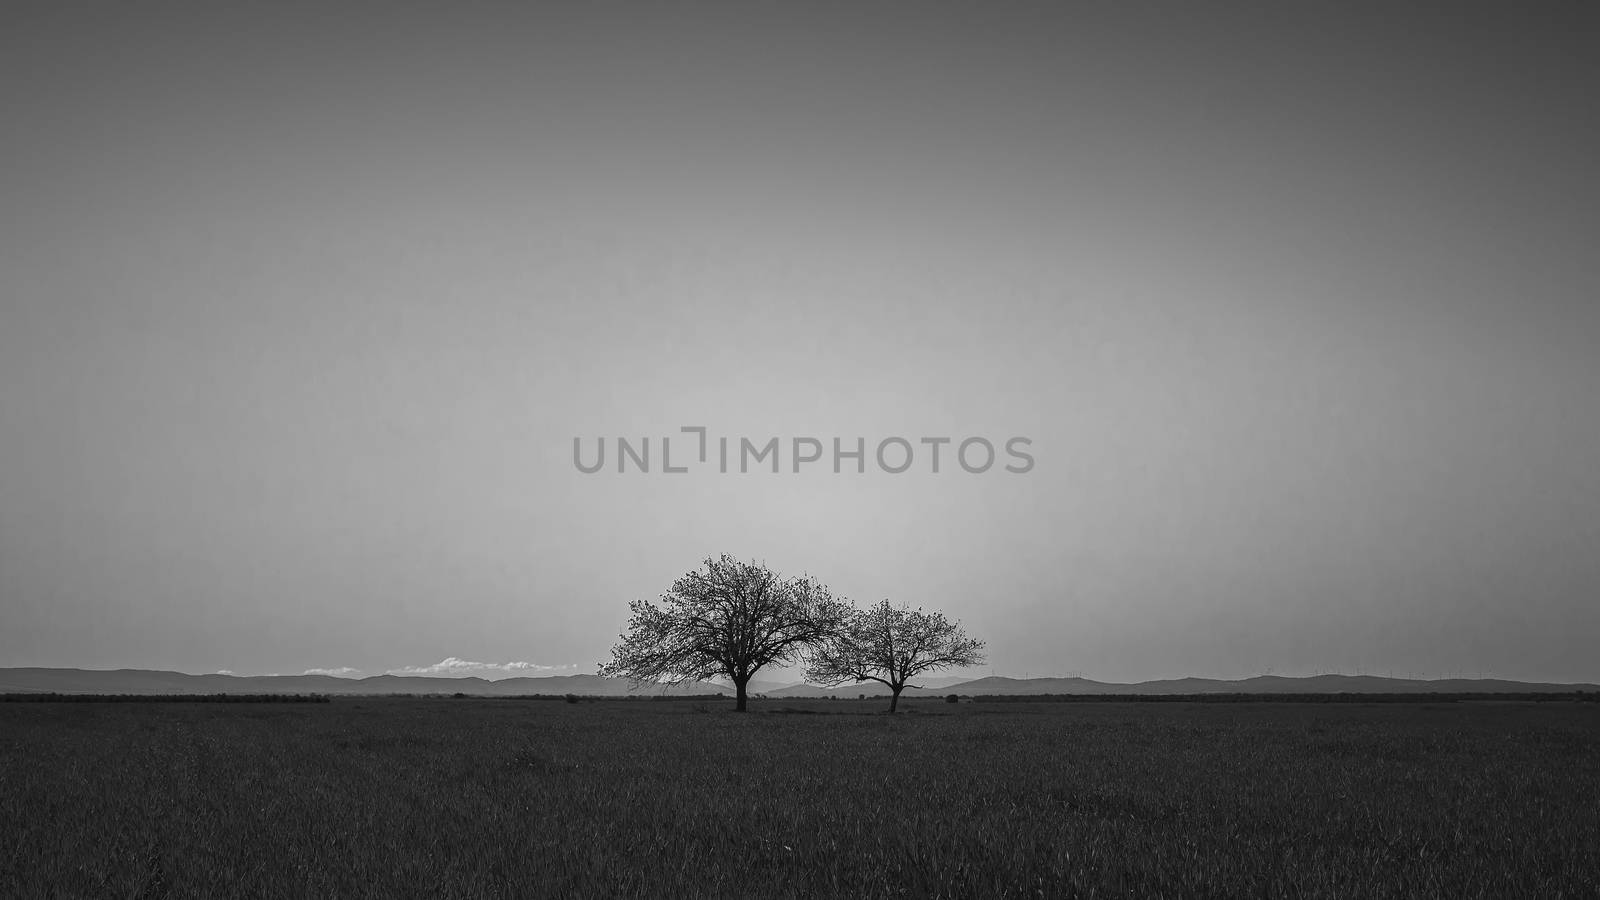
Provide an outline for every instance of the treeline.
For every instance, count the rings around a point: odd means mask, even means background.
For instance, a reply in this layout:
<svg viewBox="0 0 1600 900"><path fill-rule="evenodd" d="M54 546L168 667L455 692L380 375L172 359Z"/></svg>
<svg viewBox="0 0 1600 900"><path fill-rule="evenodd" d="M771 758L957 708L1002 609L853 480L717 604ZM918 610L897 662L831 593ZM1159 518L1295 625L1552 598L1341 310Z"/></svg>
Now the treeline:
<svg viewBox="0 0 1600 900"><path fill-rule="evenodd" d="M26 693L0 693L0 702L106 702L151 703L196 702L229 703L330 703L333 696L321 694L73 694L50 692L30 692ZM433 693L338 694L340 700L425 699L475 699L479 700L580 702L601 701L653 701L712 700L729 699L725 694L649 695L579 695L565 694L489 695L459 693Z"/></svg>
<svg viewBox="0 0 1600 900"><path fill-rule="evenodd" d="M0 695L0 702L38 703L42 702L63 703L105 702L116 703L327 703L331 701L327 695L313 694L73 694L51 693L9 693Z"/></svg>
<svg viewBox="0 0 1600 900"><path fill-rule="evenodd" d="M374 695L381 697L407 697L421 699L469 699L523 701L562 701L567 703L621 701L672 701L695 700L704 701L730 699L726 694L689 694L673 695L651 694L611 695L545 694L491 695L456 693L448 695L440 694Z"/></svg>
<svg viewBox="0 0 1600 900"><path fill-rule="evenodd" d="M1569 692L1351 693L1212 693L1190 694L1057 694L1031 695L975 695L971 699L984 702L1163 702L1220 703L1277 702L1302 703L1451 703L1467 701L1524 701L1545 702L1600 701L1600 692L1580 691Z"/></svg>

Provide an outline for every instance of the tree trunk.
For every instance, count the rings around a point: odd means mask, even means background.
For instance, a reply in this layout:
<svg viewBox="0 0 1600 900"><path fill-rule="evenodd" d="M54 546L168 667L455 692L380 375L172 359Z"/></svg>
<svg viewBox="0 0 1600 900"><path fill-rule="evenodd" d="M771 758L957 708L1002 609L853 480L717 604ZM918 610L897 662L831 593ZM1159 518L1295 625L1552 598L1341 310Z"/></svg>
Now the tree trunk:
<svg viewBox="0 0 1600 900"><path fill-rule="evenodd" d="M748 678L742 679L735 678L734 682L736 690L736 712L747 712L747 690Z"/></svg>
<svg viewBox="0 0 1600 900"><path fill-rule="evenodd" d="M903 685L891 685L892 694L891 695L891 703L889 709L889 714L894 714L896 710L899 695L903 689Z"/></svg>

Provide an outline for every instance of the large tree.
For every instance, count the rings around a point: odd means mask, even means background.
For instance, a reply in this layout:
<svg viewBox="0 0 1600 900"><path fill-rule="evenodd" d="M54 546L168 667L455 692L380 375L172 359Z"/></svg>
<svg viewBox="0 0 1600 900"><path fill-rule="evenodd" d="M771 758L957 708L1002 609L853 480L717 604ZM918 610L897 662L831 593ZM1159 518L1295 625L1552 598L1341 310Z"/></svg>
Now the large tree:
<svg viewBox="0 0 1600 900"><path fill-rule="evenodd" d="M842 627L813 651L806 679L825 686L847 682L879 681L891 690L890 714L895 712L899 696L910 680L929 671L982 664L984 642L967 637L959 623L949 620L942 613L896 607L886 600L866 610L854 610Z"/></svg>
<svg viewBox="0 0 1600 900"><path fill-rule="evenodd" d="M632 601L627 629L613 648L611 660L600 665L599 674L639 681L674 684L714 677L727 677L735 686L737 711L746 711L748 683L757 671L768 665L788 665L825 638L835 634L852 609L810 576L784 578L765 566L724 555L679 578L657 604L647 600Z"/></svg>

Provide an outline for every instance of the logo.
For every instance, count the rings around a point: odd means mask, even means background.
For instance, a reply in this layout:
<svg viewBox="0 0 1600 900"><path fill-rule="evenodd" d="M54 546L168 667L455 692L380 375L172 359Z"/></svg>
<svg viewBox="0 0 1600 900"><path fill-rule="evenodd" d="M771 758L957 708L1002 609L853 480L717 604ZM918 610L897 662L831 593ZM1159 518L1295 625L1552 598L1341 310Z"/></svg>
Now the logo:
<svg viewBox="0 0 1600 900"><path fill-rule="evenodd" d="M752 438L748 436L711 436L706 426L682 426L677 436L626 438L573 438L573 464L579 472L594 475L602 472L684 474L692 470L713 471L719 474L761 472L780 475L831 469L832 474L867 474L870 461L877 472L893 475L915 471L936 474L951 472L978 475L994 472L1024 475L1035 467L1030 438L1016 435L997 442L982 436L921 436L914 438L890 436L873 441L861 436L852 438L803 436Z"/></svg>

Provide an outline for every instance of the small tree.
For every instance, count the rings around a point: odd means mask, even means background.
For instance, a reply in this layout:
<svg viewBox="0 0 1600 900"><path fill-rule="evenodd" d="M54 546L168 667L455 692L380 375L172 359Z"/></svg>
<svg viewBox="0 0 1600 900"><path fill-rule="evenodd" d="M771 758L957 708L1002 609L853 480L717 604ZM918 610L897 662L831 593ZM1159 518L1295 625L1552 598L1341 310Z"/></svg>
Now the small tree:
<svg viewBox="0 0 1600 900"><path fill-rule="evenodd" d="M763 666L791 664L804 651L838 631L851 609L808 575L785 579L761 564L741 562L727 555L705 561L705 568L681 576L657 604L642 599L631 603L628 627L612 650L612 659L600 665L600 675L654 683L674 684L714 677L727 677L735 686L737 711L746 711L748 682Z"/></svg>
<svg viewBox="0 0 1600 900"><path fill-rule="evenodd" d="M830 639L821 643L809 662L806 680L825 685L872 680L886 685L892 691L889 712L894 714L901 693L911 679L926 672L952 667L981 665L984 642L967 637L959 624L938 613L892 606L887 599L866 610L854 611L845 624Z"/></svg>

